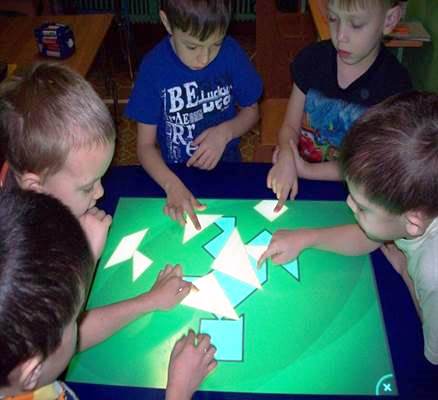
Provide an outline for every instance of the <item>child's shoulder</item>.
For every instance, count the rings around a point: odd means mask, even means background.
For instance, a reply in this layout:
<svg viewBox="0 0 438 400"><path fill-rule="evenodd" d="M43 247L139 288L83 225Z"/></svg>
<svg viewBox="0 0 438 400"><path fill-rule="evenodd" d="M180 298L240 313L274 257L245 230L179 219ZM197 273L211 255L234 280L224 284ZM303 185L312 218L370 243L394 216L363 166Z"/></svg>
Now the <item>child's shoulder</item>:
<svg viewBox="0 0 438 400"><path fill-rule="evenodd" d="M329 57L335 55L335 49L331 41L332 40L324 40L320 41L314 42L301 49L297 55L297 57L308 57L317 58L321 59L321 57Z"/></svg>
<svg viewBox="0 0 438 400"><path fill-rule="evenodd" d="M332 43L331 40L326 40L322 41L316 42L310 44L299 51L296 56L292 59L291 63L291 67L295 69L306 69L308 68L317 69L321 68L323 70L333 62L336 52Z"/></svg>
<svg viewBox="0 0 438 400"><path fill-rule="evenodd" d="M231 56L237 53L243 54L247 55L245 51L236 39L228 35L226 35L222 43L221 50L226 56Z"/></svg>
<svg viewBox="0 0 438 400"><path fill-rule="evenodd" d="M151 49L144 54L142 61L142 63L160 59L163 57L169 56L171 51L171 47L170 40L169 36L167 36L162 39Z"/></svg>

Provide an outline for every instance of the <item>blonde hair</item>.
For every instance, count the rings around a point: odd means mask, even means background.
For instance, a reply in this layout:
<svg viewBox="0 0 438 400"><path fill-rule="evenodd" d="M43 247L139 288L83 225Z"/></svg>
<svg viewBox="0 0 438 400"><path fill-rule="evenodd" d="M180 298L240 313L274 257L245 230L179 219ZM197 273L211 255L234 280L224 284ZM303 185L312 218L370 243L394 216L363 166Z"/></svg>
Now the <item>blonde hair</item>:
<svg viewBox="0 0 438 400"><path fill-rule="evenodd" d="M329 0L330 4L336 3L340 9L350 11L360 9L366 9L372 6L380 6L384 12L400 3L396 0Z"/></svg>
<svg viewBox="0 0 438 400"><path fill-rule="evenodd" d="M71 150L94 145L113 142L116 136L113 122L108 109L89 83L79 74L60 64L41 63L35 65L10 79L0 86L0 107L1 135L6 154L6 159L14 172L20 174L26 172L53 174L62 168Z"/></svg>

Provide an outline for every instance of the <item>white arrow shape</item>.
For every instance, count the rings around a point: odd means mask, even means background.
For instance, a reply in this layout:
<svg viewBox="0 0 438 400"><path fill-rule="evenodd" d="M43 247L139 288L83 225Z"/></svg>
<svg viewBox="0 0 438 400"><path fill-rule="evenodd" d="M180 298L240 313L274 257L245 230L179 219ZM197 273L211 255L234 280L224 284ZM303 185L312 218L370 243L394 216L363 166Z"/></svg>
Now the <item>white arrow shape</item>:
<svg viewBox="0 0 438 400"><path fill-rule="evenodd" d="M126 236L122 239L118 245L110 258L106 264L104 268L108 268L112 266L127 260L133 257L134 253L143 239L148 230L148 228L137 232Z"/></svg>
<svg viewBox="0 0 438 400"><path fill-rule="evenodd" d="M213 269L220 271L252 286L258 288L262 288L256 274L253 269L244 245L239 234L237 229L234 229L225 245L213 263L212 268Z"/></svg>
<svg viewBox="0 0 438 400"><path fill-rule="evenodd" d="M149 267L152 263L152 260L147 257L141 253L137 251L135 251L133 257L133 282L137 280Z"/></svg>

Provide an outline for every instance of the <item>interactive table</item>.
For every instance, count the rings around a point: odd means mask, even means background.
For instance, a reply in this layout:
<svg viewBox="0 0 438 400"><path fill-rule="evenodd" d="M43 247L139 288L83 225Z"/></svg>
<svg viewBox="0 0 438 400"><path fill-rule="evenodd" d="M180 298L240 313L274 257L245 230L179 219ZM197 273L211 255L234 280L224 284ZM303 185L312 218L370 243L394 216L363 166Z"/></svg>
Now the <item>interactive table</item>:
<svg viewBox="0 0 438 400"><path fill-rule="evenodd" d="M216 324L210 331L218 331L216 320L230 321L239 328L239 321L243 316L243 361L220 361L217 370L206 382L203 390L195 394L194 400L280 400L339 399L338 395L322 388L325 383L320 376L327 378L329 383L343 381L332 390L356 393L377 384L379 375L391 374L391 366L384 342L384 331L367 258L347 260L332 254L308 250L298 258L298 279L283 266L267 265L267 281L234 308L239 320L217 317L212 313L182 305L167 313L158 312L142 318L91 352L84 353L73 362L67 380L81 400L160 400L164 398L163 389L144 388L145 381L150 380L152 385L161 385L171 343L190 326L198 329L203 320L203 328ZM202 247L222 231L218 219L184 245L194 249L198 258L210 261L203 267L198 263L185 264L181 242L177 243L181 254L173 254L164 247L165 257L151 247L155 230L150 221L162 217L161 209L154 214L144 210L135 210L139 223L132 216L124 221L116 216L110 237L110 244L100 263L89 306L110 302L148 290L159 269L169 262L184 263L184 273L199 276L212 272L211 267L215 257ZM397 385L391 383L392 393L397 389L399 399L436 399L438 391L438 367L429 364L424 356L421 324L405 284L379 251L374 251L371 257ZM260 200L273 199L272 191L266 187L266 177L271 165L258 163L220 164L212 171L203 171L178 165L171 167L197 198L204 198L209 207L204 213L236 218L236 227L245 246L258 234L257 228L245 228L238 210L255 216L251 223L262 220L249 206L225 207L233 199ZM278 227L319 226L352 220L344 204L347 192L343 183L299 180L298 202L287 202L288 211L274 222L263 221L261 229L271 233ZM110 167L102 182L106 192L98 205L113 215L121 197L138 198L135 202L153 204L147 198L155 198L162 204L163 192L140 166ZM266 391L281 387L276 381L284 382L297 363L290 385L297 389L314 387L318 395L298 394L238 393L249 385L245 379L239 380L234 392L212 390L221 375L224 379L223 385L234 385L241 365L246 362L255 362L243 374L255 382L253 386ZM143 256L154 261L133 281L134 257L104 269L123 236L140 231L149 228L134 251L138 266L147 264ZM162 347L163 355L156 358L153 366L137 371L132 365L139 360L135 353L146 355L155 346L160 346L166 336L170 344ZM168 220L169 230L182 239L184 233L177 224ZM299 211L311 201L318 201L307 217ZM376 396L350 394L341 399L366 400ZM274 319L274 314L286 308L287 328L281 326L285 318ZM154 333L152 326L163 320L165 330ZM128 375L133 375L139 384L120 382ZM272 349L268 361L263 361L263 347ZM323 213L328 204L332 204L337 214ZM284 338L277 342L270 337L279 334L284 329ZM365 303L353 305L353 301L362 295ZM388 388L388 380L381 380L380 389ZM363 375L355 373L361 367L369 372ZM380 346L384 351L380 354L373 346ZM111 368L118 368L119 373L109 373ZM264 363L274 372L269 375ZM133 232L121 232L130 226ZM348 262L354 263L354 268L348 269ZM117 356L121 365L113 365ZM211 199L225 199L223 204ZM266 327L255 331L254 325ZM290 361L291 368L281 364ZM254 379L257 367L261 373ZM373 320L370 324L364 323L368 318ZM217 350L225 355L223 347Z"/></svg>
<svg viewBox="0 0 438 400"><path fill-rule="evenodd" d="M198 332L208 333L217 349L218 368L202 383L201 390L230 392L299 394L374 395L398 394L373 272L369 257L346 257L315 250L304 251L298 259L281 266L266 262L258 270L255 263L269 243L273 232L279 229L345 224L354 220L345 202L297 201L289 204L279 213L273 213L275 200L203 199L208 208L198 215L202 229L197 231L190 222L183 228L162 213L165 199L141 198L120 198L108 241L99 265L88 303L89 308L110 304L142 293L150 288L164 264L182 264L184 276L199 288L171 311L151 313L140 318L103 343L78 355L69 368L68 381L155 388L165 388L169 355L176 340L191 328Z"/></svg>

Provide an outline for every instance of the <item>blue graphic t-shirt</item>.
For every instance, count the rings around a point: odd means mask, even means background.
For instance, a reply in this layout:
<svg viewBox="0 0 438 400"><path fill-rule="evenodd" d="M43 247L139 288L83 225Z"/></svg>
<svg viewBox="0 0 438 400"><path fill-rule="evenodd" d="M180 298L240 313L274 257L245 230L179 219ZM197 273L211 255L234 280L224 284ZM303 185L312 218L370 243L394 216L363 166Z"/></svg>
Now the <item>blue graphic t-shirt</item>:
<svg viewBox="0 0 438 400"><path fill-rule="evenodd" d="M341 88L338 84L337 74L336 51L330 40L320 42L308 46L299 53L291 65L291 71L294 82L306 96L304 111L303 127L299 140L299 150L302 157L308 161L313 162L325 161L337 159L342 140L355 120L369 107L379 103L390 96L411 89L412 85L408 72L386 48L382 46L376 59L367 71L346 88Z"/></svg>
<svg viewBox="0 0 438 400"><path fill-rule="evenodd" d="M208 66L201 70L192 70L182 63L171 46L170 37L166 37L143 58L134 88L125 111L127 117L142 123L157 126L157 138L165 163L184 163L192 156L196 148L192 143L203 131L235 117L237 113L236 106L247 107L257 102L262 92L262 82L246 54L232 38L226 37L217 56ZM239 161L238 147L239 140L235 139L229 143L221 160Z"/></svg>

